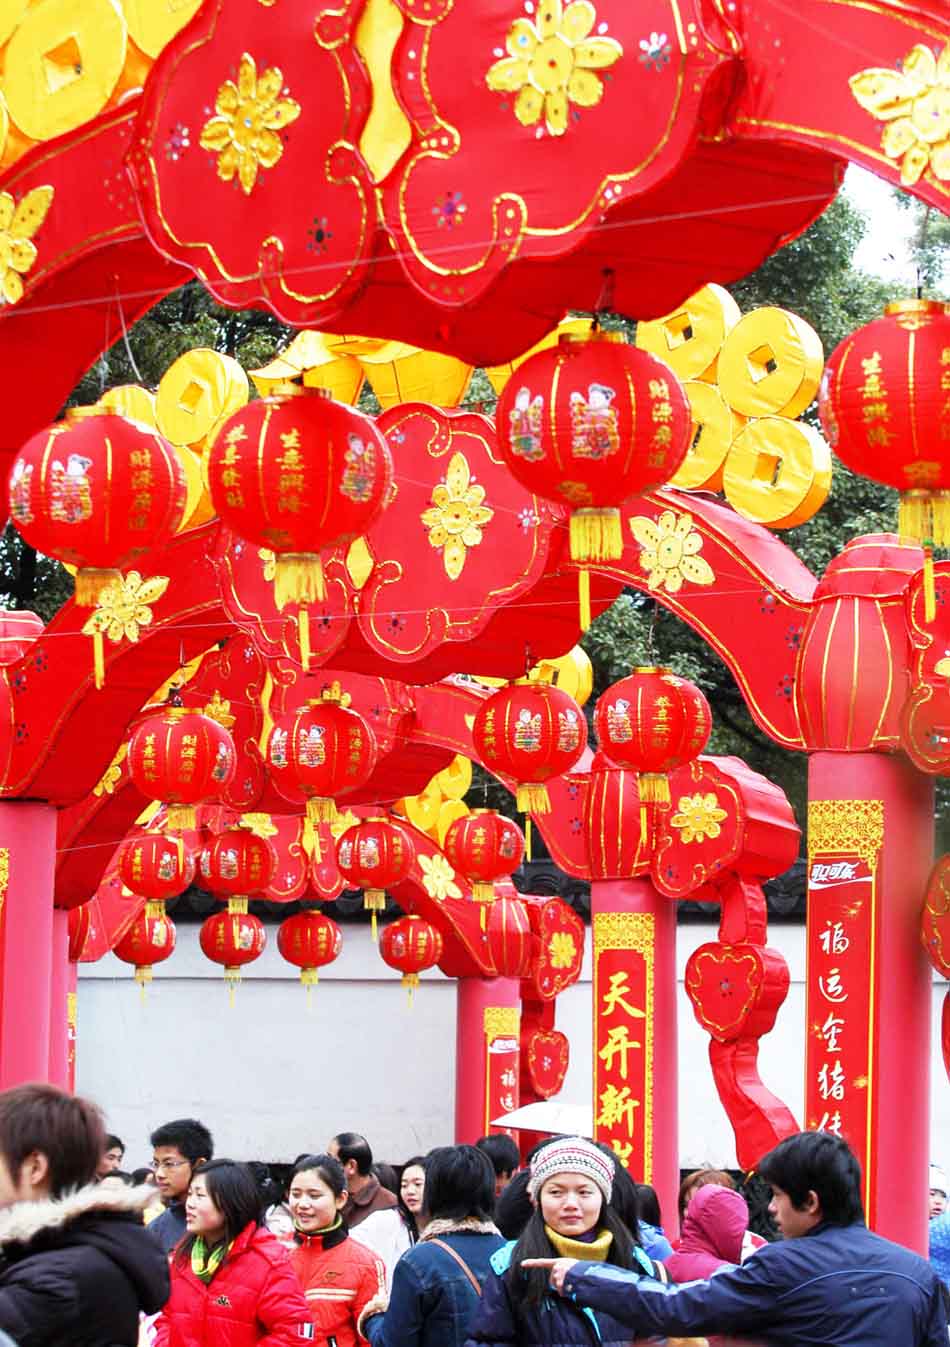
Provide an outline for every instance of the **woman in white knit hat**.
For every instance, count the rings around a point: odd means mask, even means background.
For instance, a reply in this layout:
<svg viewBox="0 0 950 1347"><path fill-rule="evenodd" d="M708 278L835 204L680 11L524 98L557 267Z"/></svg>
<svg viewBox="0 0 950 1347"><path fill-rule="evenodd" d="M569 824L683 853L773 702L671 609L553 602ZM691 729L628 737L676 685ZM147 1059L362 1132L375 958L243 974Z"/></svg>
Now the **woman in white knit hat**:
<svg viewBox="0 0 950 1347"><path fill-rule="evenodd" d="M630 1330L607 1316L586 1310L550 1293L547 1270L521 1268L524 1259L562 1257L607 1262L665 1280L663 1270L639 1249L609 1204L614 1172L612 1159L591 1142L578 1137L557 1138L537 1152L532 1162L528 1190L535 1208L519 1240L501 1247L491 1258L492 1273L484 1284L482 1298L472 1323L466 1347L489 1343L493 1347L589 1347L596 1335L603 1347L630 1347Z"/></svg>

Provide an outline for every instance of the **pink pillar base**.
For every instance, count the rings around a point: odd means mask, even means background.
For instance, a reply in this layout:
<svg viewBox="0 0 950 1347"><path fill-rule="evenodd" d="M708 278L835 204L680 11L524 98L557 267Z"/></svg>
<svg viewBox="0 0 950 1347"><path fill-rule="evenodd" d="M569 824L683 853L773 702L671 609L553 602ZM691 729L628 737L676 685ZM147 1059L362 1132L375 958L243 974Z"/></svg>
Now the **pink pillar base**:
<svg viewBox="0 0 950 1347"><path fill-rule="evenodd" d="M457 1144L471 1144L490 1131L489 1119L518 1106L519 1076L518 1048L520 1019L520 989L517 979L497 979L459 978L457 983L456 1086L455 1129ZM509 1072L513 1072L513 1085L505 1084ZM511 1109L500 1106L510 1098Z"/></svg>
<svg viewBox="0 0 950 1347"><path fill-rule="evenodd" d="M53 902L56 832L56 809L51 805L28 801L0 801L0 864L7 862L9 878L3 910L0 964L2 968L2 1009L0 1013L0 1089L30 1081L47 1081L50 1070L50 1028L53 928Z"/></svg>

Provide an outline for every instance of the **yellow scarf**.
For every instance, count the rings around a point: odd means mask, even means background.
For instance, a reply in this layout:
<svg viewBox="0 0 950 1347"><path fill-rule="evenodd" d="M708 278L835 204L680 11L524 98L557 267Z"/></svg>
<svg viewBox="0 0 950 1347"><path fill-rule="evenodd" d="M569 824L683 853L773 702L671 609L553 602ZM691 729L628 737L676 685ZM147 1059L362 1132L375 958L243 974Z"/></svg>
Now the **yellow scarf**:
<svg viewBox="0 0 950 1347"><path fill-rule="evenodd" d="M613 1238L611 1231L601 1229L593 1241L587 1242L573 1239L559 1234L545 1224L545 1232L547 1237L559 1256L580 1261L606 1262Z"/></svg>

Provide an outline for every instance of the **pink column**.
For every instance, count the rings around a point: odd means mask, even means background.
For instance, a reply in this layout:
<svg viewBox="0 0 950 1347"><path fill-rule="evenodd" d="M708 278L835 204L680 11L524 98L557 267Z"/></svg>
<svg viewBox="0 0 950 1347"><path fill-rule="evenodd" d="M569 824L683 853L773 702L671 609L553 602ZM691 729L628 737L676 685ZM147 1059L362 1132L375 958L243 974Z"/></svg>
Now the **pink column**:
<svg viewBox="0 0 950 1347"><path fill-rule="evenodd" d="M593 945L593 1102L596 1139L609 1142L636 1180L656 1187L667 1234L676 1233L679 1172L677 1078L676 903L658 893L649 879L595 880L591 886Z"/></svg>
<svg viewBox="0 0 950 1347"><path fill-rule="evenodd" d="M50 1024L49 1065L49 1080L63 1089L71 1089L68 1061L69 1033L68 1014L68 996L71 989L69 955L69 913L65 910L53 908Z"/></svg>
<svg viewBox="0 0 950 1347"><path fill-rule="evenodd" d="M53 932L53 898L56 834L56 809L45 803L17 800L0 802L0 887L6 890L2 910L2 954L0 958L2 1005L0 1012L0 1088L48 1078L50 1065L50 1022Z"/></svg>
<svg viewBox="0 0 950 1347"><path fill-rule="evenodd" d="M464 977L457 981L456 1084L455 1131L457 1144L472 1143L489 1131L489 1119L518 1107L519 1083L520 989L518 980L500 978L492 980Z"/></svg>
<svg viewBox="0 0 950 1347"><path fill-rule="evenodd" d="M811 757L809 779L809 865L806 1070L806 1127L822 1127L845 1136L862 1162L867 1223L879 1233L927 1255L927 1167L929 1158L931 974L920 940L920 913L933 850L933 783L897 755L818 752Z"/></svg>

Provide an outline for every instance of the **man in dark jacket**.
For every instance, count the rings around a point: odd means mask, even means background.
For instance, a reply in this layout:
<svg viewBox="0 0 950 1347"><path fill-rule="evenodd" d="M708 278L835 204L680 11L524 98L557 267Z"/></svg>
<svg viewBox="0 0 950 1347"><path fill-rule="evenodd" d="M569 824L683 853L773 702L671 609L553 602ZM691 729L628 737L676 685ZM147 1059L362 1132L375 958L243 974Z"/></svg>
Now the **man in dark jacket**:
<svg viewBox="0 0 950 1347"><path fill-rule="evenodd" d="M947 1321L937 1278L922 1257L868 1232L864 1223L858 1162L844 1141L826 1132L807 1132L787 1138L761 1161L757 1169L773 1188L770 1210L784 1239L759 1250L743 1266L716 1274L711 1280L668 1286L607 1265L561 1259L537 1261L550 1268L553 1287L582 1306L601 1310L626 1323L635 1334L763 1333L779 1347L947 1347Z"/></svg>
<svg viewBox="0 0 950 1347"><path fill-rule="evenodd" d="M140 1216L152 1190L92 1182L104 1147L104 1131L99 1113L92 1104L45 1085L30 1085L0 1093L0 1331L8 1333L19 1347L136 1347L140 1313L153 1314L163 1306L170 1290L167 1262L159 1246L147 1236Z"/></svg>
<svg viewBox="0 0 950 1347"><path fill-rule="evenodd" d="M159 1127L151 1135L150 1139L153 1150L153 1168L159 1194L167 1209L148 1226L149 1233L168 1254L185 1235L185 1202L194 1169L199 1165L213 1158L213 1142L210 1130L200 1122L191 1118L174 1120Z"/></svg>

